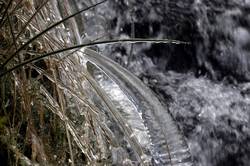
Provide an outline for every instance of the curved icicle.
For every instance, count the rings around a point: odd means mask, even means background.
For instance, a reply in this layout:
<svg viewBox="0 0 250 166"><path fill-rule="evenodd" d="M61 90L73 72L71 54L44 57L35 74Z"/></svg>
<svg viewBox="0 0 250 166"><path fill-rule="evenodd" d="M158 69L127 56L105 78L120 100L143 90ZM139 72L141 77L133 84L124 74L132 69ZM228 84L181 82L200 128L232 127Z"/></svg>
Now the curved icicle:
<svg viewBox="0 0 250 166"><path fill-rule="evenodd" d="M151 147L150 149L153 159L155 165L180 165L187 166L192 165L192 162L189 150L178 129L168 112L159 101L156 96L152 93L150 89L144 85L141 81L125 69L120 66L116 63L92 50L88 49L84 49L84 57L93 64L94 64L104 72L104 73L117 83L122 90L133 102L136 106L138 110L141 110L142 117L144 124L148 130L151 142Z"/></svg>

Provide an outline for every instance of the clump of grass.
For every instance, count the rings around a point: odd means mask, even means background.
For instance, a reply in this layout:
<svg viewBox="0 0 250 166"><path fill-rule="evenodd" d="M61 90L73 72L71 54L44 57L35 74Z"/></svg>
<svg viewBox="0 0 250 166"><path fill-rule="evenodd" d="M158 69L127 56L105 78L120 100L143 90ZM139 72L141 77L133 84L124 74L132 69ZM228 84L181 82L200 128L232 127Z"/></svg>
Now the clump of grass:
<svg viewBox="0 0 250 166"><path fill-rule="evenodd" d="M75 43L74 38L67 32L65 23L78 14L99 5L97 4L86 8L80 11L62 18L58 9L58 1L48 0L41 1L37 0L10 0L1 2L0 39L1 46L0 49L0 57L1 67L0 72L1 86L0 88L1 92L0 131L1 129L0 138L1 144L6 145L5 150L9 153L0 153L5 155L8 165L17 165L22 164L26 165L38 163L43 165L52 164L70 164L74 165L74 160L81 161L85 163L89 162L87 149L82 155L81 150L86 148L79 149L75 142L72 140L72 136L76 131L69 132L69 127L74 128L67 122L65 122L66 115L66 98L60 82L60 75L59 68L64 62L60 60L60 54L46 59L41 58L37 62L22 64L35 58L41 57L41 55L68 47ZM74 157L76 153L78 156Z"/></svg>
<svg viewBox="0 0 250 166"><path fill-rule="evenodd" d="M88 74L82 67L81 60L79 53L80 48L93 46L99 44L110 44L122 42L129 42L136 43L141 42L182 43L182 42L170 40L140 39L126 39L94 41L87 43L81 44L79 40L79 35L77 31L77 24L74 17L107 1L102 1L79 11L72 13L68 0L59 1L55 0L10 0L8 1L0 1L0 90L0 144L4 146L4 153L0 153L1 157L6 159L6 164L13 165L32 165L37 164L46 165L50 164L55 165L77 165L77 163L93 165L104 164L111 164L111 155L110 146L116 147L119 141L112 135L112 131L106 126L103 119L106 115L92 102L88 101L91 96L101 94ZM135 141L131 139L130 142L136 146ZM126 127L124 130L130 131Z"/></svg>

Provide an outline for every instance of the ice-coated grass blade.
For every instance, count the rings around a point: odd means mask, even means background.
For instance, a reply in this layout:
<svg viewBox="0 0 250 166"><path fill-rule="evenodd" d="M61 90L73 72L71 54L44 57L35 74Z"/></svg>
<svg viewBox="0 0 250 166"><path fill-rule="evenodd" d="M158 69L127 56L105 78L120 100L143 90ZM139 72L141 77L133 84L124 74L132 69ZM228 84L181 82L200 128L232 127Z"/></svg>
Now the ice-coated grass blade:
<svg viewBox="0 0 250 166"><path fill-rule="evenodd" d="M183 44L189 44L188 42L184 42L176 40L164 39L146 39L137 38L133 39L118 39L110 40L100 41L84 44L82 44L66 48L61 49L53 52L47 53L43 55L30 59L19 64L4 72L0 74L0 78L1 77L6 74L27 64L31 63L36 61L47 57L53 55L63 52L68 51L74 49L80 48L89 47L101 44L111 44L127 42L128 43L166 43Z"/></svg>
<svg viewBox="0 0 250 166"><path fill-rule="evenodd" d="M182 165L191 166L192 162L188 147L187 146L185 141L181 135L176 125L170 115L150 89L144 85L141 81L132 74L108 58L101 55L94 51L86 48L83 52L85 58L99 67L121 87L125 91L138 102L137 104L143 109L142 116L149 131L152 142L154 158L159 161L159 165Z"/></svg>

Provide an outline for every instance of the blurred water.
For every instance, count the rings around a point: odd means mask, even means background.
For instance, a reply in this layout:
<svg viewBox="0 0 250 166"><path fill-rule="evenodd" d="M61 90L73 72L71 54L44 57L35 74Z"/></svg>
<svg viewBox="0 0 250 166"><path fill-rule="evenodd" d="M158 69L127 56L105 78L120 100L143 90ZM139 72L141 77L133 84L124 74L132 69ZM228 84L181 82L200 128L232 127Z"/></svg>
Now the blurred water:
<svg viewBox="0 0 250 166"><path fill-rule="evenodd" d="M129 0L127 1L117 1L110 3L105 7L98 9L100 14L108 19L111 29L110 34L112 37L125 36L129 36L153 38L168 38L192 42L192 46L176 46L154 45L151 47L142 47L139 54L137 50L131 55L145 54L152 59L159 69L174 70L180 72L193 71L200 75L208 74L211 79L220 80L231 75L239 81L249 81L249 52L250 34L249 30L250 22L249 17L250 6L249 1L236 1L232 0L222 1L192 0L177 1L169 0L151 0L146 2L142 1L137 1ZM122 54L115 56L119 60L124 61L124 55L130 55L130 46L122 51L111 50L114 52L119 52ZM134 33L133 30L132 25L134 25Z"/></svg>
<svg viewBox="0 0 250 166"><path fill-rule="evenodd" d="M158 95L165 103L168 103L169 109L188 141L188 144L195 161L197 165L211 166L218 165L241 165L248 166L250 157L249 149L250 145L250 135L249 133L250 129L249 119L250 120L249 104L250 100L249 91L249 83L238 84L237 86L223 83L221 82L216 83L211 81L206 78L196 78L191 74L180 74L173 72L163 72L152 69L141 75L141 77Z"/></svg>

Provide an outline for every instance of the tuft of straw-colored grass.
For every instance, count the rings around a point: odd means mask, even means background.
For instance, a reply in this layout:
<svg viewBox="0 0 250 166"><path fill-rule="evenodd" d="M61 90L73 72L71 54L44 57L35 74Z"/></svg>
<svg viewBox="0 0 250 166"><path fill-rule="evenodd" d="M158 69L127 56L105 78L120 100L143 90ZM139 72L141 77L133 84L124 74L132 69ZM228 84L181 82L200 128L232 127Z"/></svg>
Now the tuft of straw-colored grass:
<svg viewBox="0 0 250 166"><path fill-rule="evenodd" d="M94 154L91 155L92 160L89 154L93 153L91 149L87 148L86 140L81 140L79 134L66 114L69 108L66 105L70 103L65 95L65 87L61 80L61 74L59 69L65 62L59 58L68 54L63 52L59 55L51 56L46 59L42 58L34 63L28 63L19 67L14 70L10 70L14 67L20 65L28 60L39 57L44 54L69 47L75 42L74 36L70 36L66 28L66 22L81 13L97 6L103 2L94 5L81 10L71 15L70 7L67 9L69 14L63 19L58 6L58 1L52 0L10 0L7 3L1 0L0 23L0 44L0 57L1 89L0 130L1 128L0 138L1 144L6 145L4 153L6 152L6 164L13 165L30 165L39 164L46 165L50 164L55 165L75 165L75 160L82 163L95 163ZM74 98L78 97L85 106L86 102L83 94L76 94L73 88L69 87L68 93L74 94ZM88 122L82 120L83 125Z"/></svg>

